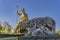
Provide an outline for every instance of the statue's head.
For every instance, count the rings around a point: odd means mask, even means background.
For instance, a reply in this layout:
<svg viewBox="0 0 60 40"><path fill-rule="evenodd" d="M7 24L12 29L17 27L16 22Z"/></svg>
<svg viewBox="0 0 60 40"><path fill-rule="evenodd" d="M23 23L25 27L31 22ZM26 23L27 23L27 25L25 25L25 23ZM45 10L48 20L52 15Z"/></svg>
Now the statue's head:
<svg viewBox="0 0 60 40"><path fill-rule="evenodd" d="M25 13L25 9L23 7L22 12L23 13Z"/></svg>

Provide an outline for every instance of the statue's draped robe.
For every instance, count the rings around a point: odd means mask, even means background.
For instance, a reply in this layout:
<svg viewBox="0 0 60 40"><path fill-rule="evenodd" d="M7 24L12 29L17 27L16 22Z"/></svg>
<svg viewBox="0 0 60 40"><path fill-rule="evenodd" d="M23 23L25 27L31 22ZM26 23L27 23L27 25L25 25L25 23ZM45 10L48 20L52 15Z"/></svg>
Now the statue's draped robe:
<svg viewBox="0 0 60 40"><path fill-rule="evenodd" d="M16 29L17 33L21 33L21 29L24 29L25 32L25 30L22 26L23 24L21 23L28 21L28 15L26 13L22 13L17 15L21 16L19 17L21 18L19 23L17 24L17 28Z"/></svg>

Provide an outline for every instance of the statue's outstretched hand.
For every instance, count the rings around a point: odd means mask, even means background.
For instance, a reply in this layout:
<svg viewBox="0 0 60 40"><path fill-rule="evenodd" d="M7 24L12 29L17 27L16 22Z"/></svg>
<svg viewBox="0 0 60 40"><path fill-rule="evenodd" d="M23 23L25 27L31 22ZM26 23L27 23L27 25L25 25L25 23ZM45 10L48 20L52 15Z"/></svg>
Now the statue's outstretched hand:
<svg viewBox="0 0 60 40"><path fill-rule="evenodd" d="M18 8L16 11L16 13L20 16L22 15L18 12Z"/></svg>

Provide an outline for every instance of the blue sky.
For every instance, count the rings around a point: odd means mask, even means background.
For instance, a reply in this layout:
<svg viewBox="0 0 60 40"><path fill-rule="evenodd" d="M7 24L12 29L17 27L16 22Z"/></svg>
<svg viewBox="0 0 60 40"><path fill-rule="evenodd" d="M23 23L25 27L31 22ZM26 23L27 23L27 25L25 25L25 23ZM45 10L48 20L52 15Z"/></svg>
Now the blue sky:
<svg viewBox="0 0 60 40"><path fill-rule="evenodd" d="M37 17L43 17L48 16L52 18L56 21L56 30L59 30L60 28L60 0L0 0L0 20L3 24L4 21L6 21L11 25L13 25L11 26L15 28L16 26L16 19L18 19L18 22L20 19L19 15L18 18L17 18L16 9L16 5L18 2L19 7L20 8L18 8L20 13L21 13L21 9L24 8L25 8L26 13L28 14L30 20L31 19Z"/></svg>

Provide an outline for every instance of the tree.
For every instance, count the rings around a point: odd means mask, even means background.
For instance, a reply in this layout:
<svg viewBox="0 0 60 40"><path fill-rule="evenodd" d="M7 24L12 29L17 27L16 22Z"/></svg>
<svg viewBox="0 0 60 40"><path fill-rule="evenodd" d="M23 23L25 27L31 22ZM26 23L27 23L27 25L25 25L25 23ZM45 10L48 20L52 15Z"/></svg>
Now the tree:
<svg viewBox="0 0 60 40"><path fill-rule="evenodd" d="M12 34L11 30L12 28L10 24L9 26L9 23L5 21L4 24L4 31L8 34Z"/></svg>
<svg viewBox="0 0 60 40"><path fill-rule="evenodd" d="M60 34L60 30L57 30L56 32L59 36Z"/></svg>

